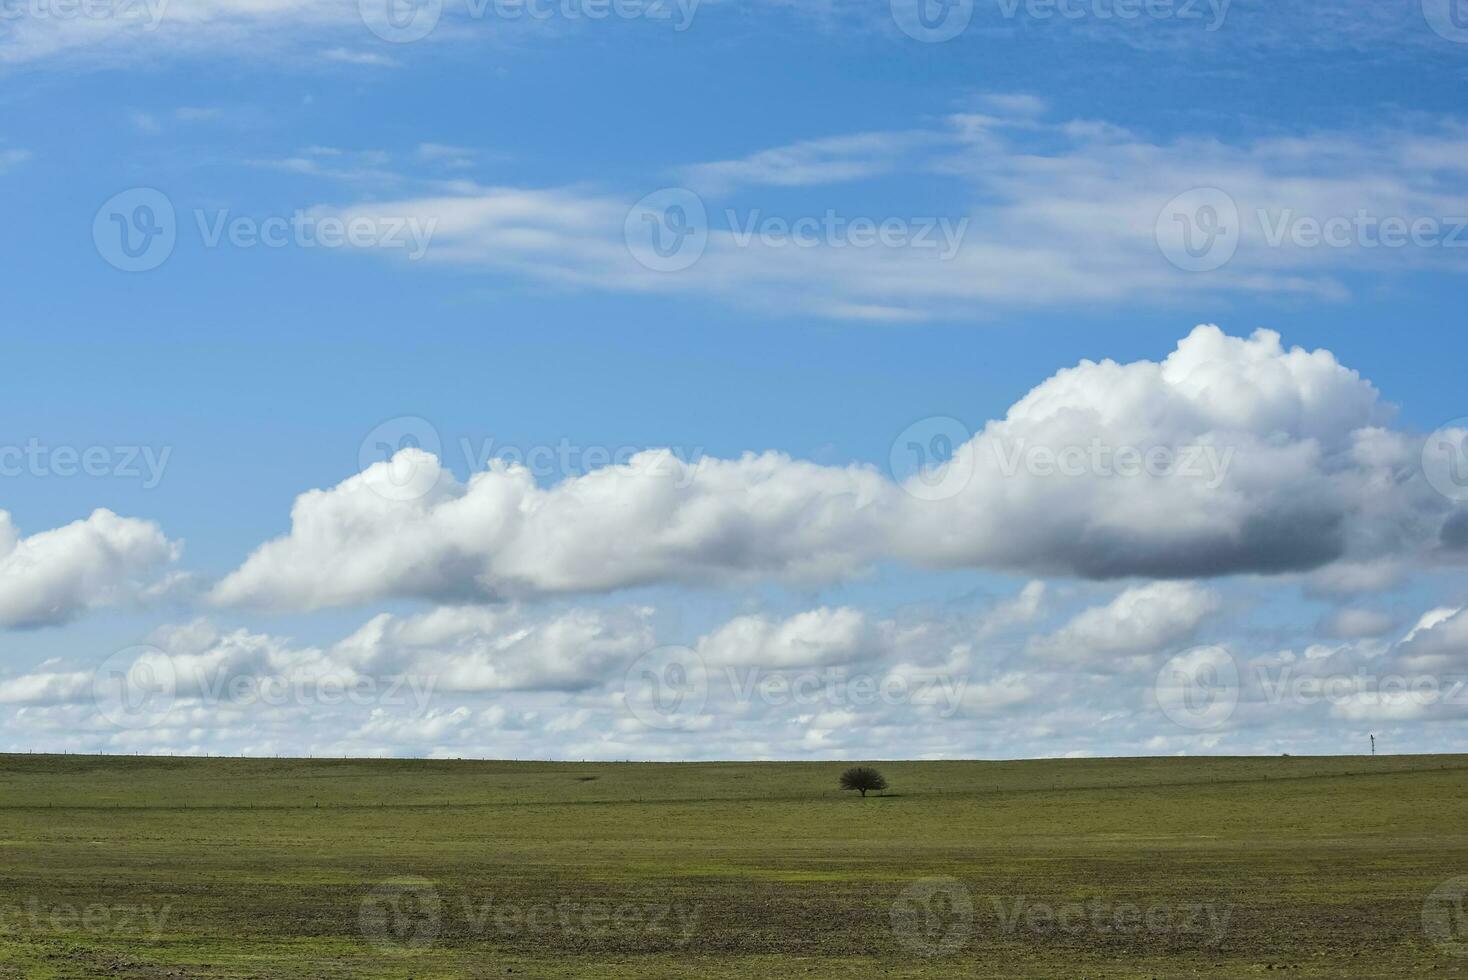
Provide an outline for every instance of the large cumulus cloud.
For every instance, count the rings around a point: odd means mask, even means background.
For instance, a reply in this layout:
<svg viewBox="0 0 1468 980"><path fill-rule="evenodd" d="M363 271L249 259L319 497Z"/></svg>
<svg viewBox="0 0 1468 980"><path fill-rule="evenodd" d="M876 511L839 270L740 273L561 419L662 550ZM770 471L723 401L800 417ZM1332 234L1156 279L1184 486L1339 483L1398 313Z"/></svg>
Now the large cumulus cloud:
<svg viewBox="0 0 1468 980"><path fill-rule="evenodd" d="M1197 327L1163 362L1083 362L1046 380L958 451L947 478L963 482L941 506L911 507L895 552L920 562L1100 578L1131 576L1204 577L1243 572L1280 572L1315 568L1354 553L1377 554L1411 547L1435 534L1446 504L1417 476L1417 445L1384 427L1389 415L1372 385L1323 350L1285 349L1276 333L1261 330L1248 339L1230 337L1214 326Z"/></svg>
<svg viewBox="0 0 1468 980"><path fill-rule="evenodd" d="M91 609L130 603L162 588L166 566L178 557L181 546L169 540L156 524L100 509L85 519L23 538L7 512L0 510L0 627L25 628L63 624Z"/></svg>
<svg viewBox="0 0 1468 980"><path fill-rule="evenodd" d="M1206 578L1237 573L1277 573L1441 554L1454 513L1420 474L1420 440L1390 428L1390 411L1372 385L1328 352L1285 347L1273 331L1233 338L1215 326L1200 326L1161 362L1084 362L1055 374L961 445L943 471L919 473L900 483L870 466L826 467L772 452L690 463L658 451L541 487L524 468L498 464L460 484L434 458L415 449L296 501L289 533L262 546L213 590L218 604L310 608L409 597L456 601L602 592L655 583L714 585L772 579L810 583L853 577L880 560L1090 578ZM418 489L404 495L398 476L405 467Z"/></svg>
<svg viewBox="0 0 1468 980"><path fill-rule="evenodd" d="M294 504L291 534L263 545L213 592L220 603L312 607L404 596L455 600L605 591L658 582L711 583L771 576L818 581L848 573L866 561L895 488L869 467L830 468L793 460L776 453L690 463L653 451L543 490L523 467L499 464L460 485L434 458L418 450L404 450L395 461L380 463L332 489L305 494ZM392 490L393 473L406 465L426 491L407 500Z"/></svg>

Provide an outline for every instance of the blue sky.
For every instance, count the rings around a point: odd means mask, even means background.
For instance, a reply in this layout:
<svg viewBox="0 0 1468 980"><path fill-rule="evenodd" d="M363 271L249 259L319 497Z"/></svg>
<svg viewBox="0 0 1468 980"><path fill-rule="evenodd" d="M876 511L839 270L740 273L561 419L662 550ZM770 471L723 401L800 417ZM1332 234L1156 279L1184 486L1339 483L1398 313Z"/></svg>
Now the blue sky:
<svg viewBox="0 0 1468 980"><path fill-rule="evenodd" d="M1339 677L1424 676L1450 687L1453 643L1452 614L1407 638L1431 611L1463 608L1463 581L1448 533L1458 501L1433 490L1418 459L1424 437L1463 416L1461 307L1468 36L1438 0L1347 4L1330 11L1261 3L1167 5L1123 22L1114 4L952 6L968 27L939 44L908 37L892 5L704 2L664 20L553 14L533 23L450 1L426 38L393 44L369 30L375 4L172 0L151 24L128 19L134 3L90 22L34 0L0 6L0 198L15 234L0 236L8 372L3 445L106 449L109 473L66 476L28 464L0 479L0 500L20 543L0 567L0 748L621 757L956 755L1339 750L1370 728L1402 750L1457 748L1459 704L1255 703L1248 679L1227 721L1192 729L1158 709L1159 676L1224 649L1249 677L1279 658ZM1172 474L1139 490L1125 519L1091 472L1046 504L1054 482L958 492L910 515L899 434L959 420L963 440L1081 361L1162 362L1200 324L1217 324L1236 346L1201 351L1193 382L1142 380L1112 407L1100 373L1052 396L1092 419L1065 439L1147 437L1235 448L1241 467L1170 521ZM436 440L452 498L492 455L572 448L530 476L541 494L568 487L619 451L672 446L684 460L730 463L705 501L700 470L651 494L639 482L513 541L491 520L444 526L427 490L397 511L331 512L329 534L292 526L292 506L309 490L346 500L382 426ZM915 664L978 691L949 713L922 704L854 705L841 693L806 711L735 697L660 728L618 706L634 659L666 644L690 648L706 669L839 670L888 677ZM138 644L163 651L175 672L436 678L447 686L424 712L380 703L333 715L310 700L260 714L175 689L173 714L147 725L115 725L95 703L96 667ZM136 218L144 190L168 201L176 245L148 271L122 271L107 236ZM357 247L210 243L216 223L317 229L323 217L366 220L376 237ZM672 232L667 193L700 206L703 250L676 271L653 269L628 227ZM1204 223L1199 201L1222 200L1238 239L1208 248L1199 272L1180 268L1168 207ZM744 453L780 453L766 478L809 498L786 514L732 469ZM1214 556L1195 523L1234 517L1266 538ZM308 579L387 563L412 570L336 591ZM432 640L348 644L373 617ZM1372 247L1381 220L1424 223L1418 241ZM157 480L115 472L127 451L167 458ZM902 244L859 245L851 221L890 222ZM46 539L104 507L125 524ZM1332 368L1281 367L1294 348L1329 352ZM644 553L638 541L686 521L698 530ZM1339 220L1340 244L1312 243L1309 226ZM279 563L246 564L260 545L280 539ZM1115 552L1096 544L1118 521L1127 528ZM792 244L788 226L804 218L817 237Z"/></svg>

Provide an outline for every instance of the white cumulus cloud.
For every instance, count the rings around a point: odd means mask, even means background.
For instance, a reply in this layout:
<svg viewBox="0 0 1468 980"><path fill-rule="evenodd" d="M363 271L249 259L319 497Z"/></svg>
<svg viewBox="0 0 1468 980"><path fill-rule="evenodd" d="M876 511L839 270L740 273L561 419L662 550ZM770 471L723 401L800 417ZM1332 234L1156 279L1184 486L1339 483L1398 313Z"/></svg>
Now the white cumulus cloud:
<svg viewBox="0 0 1468 980"><path fill-rule="evenodd" d="M1273 331L1242 338L1202 325L1161 362L1083 362L1050 377L957 450L937 489L919 473L902 484L867 465L822 466L774 452L688 462L659 450L542 487L524 467L498 462L460 483L432 455L410 449L334 486L298 497L288 533L261 546L212 590L216 603L302 610L404 597L457 602L605 592L648 584L725 585L767 580L818 583L849 578L886 559L939 568L968 567L1047 576L1178 579L1315 570L1340 562L1453 557L1443 530L1453 516L1451 503L1431 489L1419 470L1420 440L1388 428L1391 413L1372 385L1325 350L1287 349Z"/></svg>
<svg viewBox="0 0 1468 980"><path fill-rule="evenodd" d="M0 510L0 627L25 628L63 624L92 609L126 604L143 598L163 584L166 567L180 555L180 545L169 540L155 523L121 516L101 508L86 519L22 538L8 513Z"/></svg>
<svg viewBox="0 0 1468 980"><path fill-rule="evenodd" d="M1126 590L1109 603L1084 610L1056 632L1034 638L1029 645L1031 652L1050 659L1075 663L1119 664L1179 647L1189 641L1206 618L1218 610L1221 603L1216 593L1190 582L1156 582Z"/></svg>

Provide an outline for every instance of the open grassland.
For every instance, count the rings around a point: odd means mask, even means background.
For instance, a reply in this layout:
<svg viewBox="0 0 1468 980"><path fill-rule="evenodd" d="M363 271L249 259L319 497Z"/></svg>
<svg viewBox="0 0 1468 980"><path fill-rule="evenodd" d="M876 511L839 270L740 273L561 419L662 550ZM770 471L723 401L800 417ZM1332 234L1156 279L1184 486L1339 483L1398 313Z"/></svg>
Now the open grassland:
<svg viewBox="0 0 1468 980"><path fill-rule="evenodd" d="M887 796L864 799L835 790L840 764L572 764L429 761L172 759L0 755L0 978L134 978L763 977L1251 977L1468 977L1468 930L1460 946L1424 927L1424 904L1449 927L1462 925L1428 896L1468 868L1468 756L876 763L892 784Z"/></svg>

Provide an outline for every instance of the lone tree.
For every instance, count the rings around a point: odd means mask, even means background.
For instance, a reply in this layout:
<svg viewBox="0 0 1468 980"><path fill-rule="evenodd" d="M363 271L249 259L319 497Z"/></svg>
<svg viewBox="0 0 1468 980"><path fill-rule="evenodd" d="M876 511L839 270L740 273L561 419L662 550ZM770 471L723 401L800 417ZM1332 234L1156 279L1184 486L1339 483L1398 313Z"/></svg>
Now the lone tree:
<svg viewBox="0 0 1468 980"><path fill-rule="evenodd" d="M876 770L870 767L859 766L850 768L843 772L840 778L840 785L843 790L858 790L864 799L868 791L878 791L885 790L888 785L884 777Z"/></svg>

